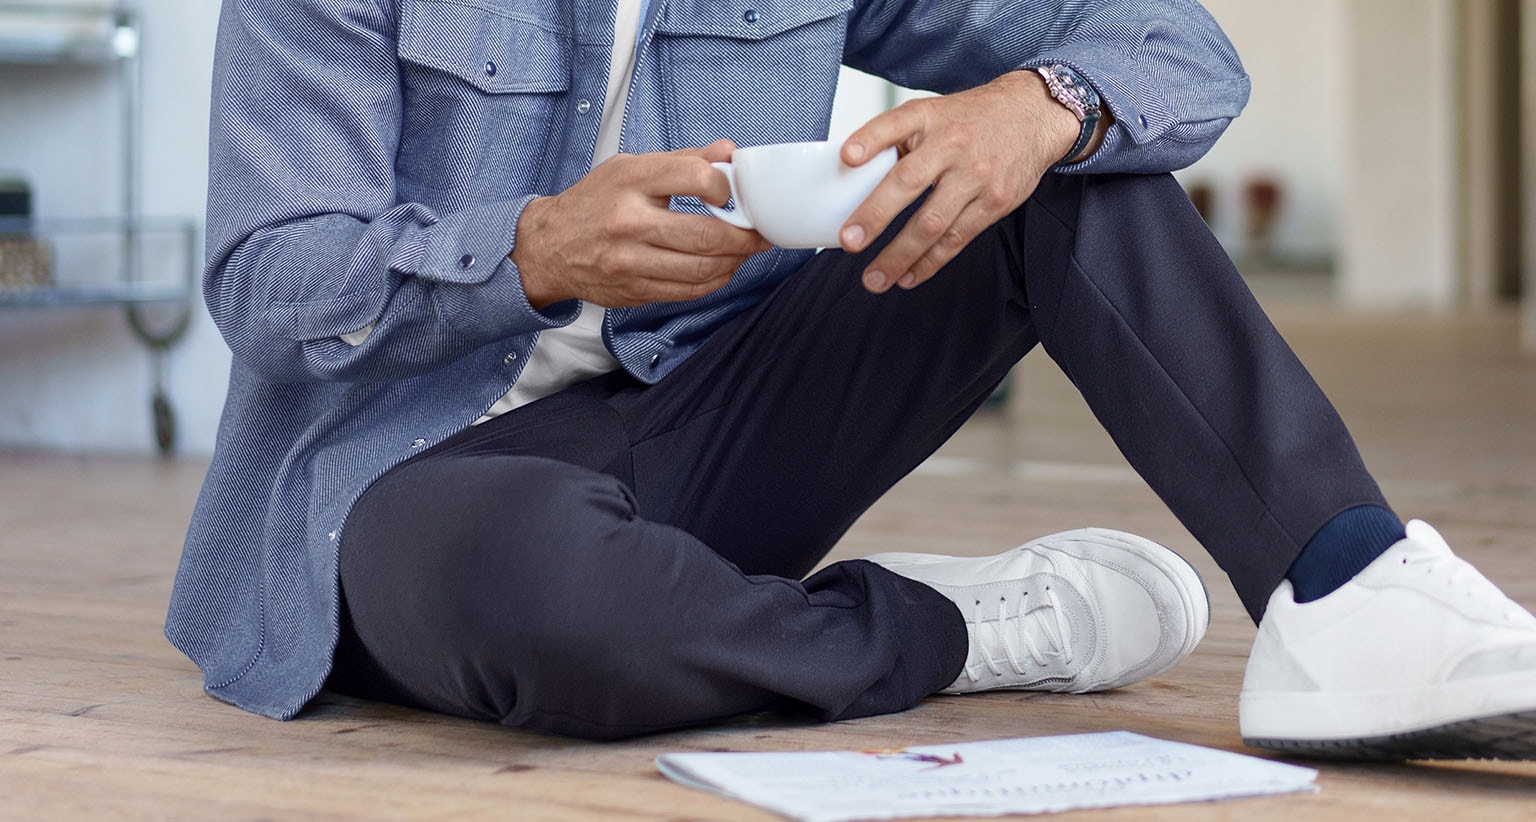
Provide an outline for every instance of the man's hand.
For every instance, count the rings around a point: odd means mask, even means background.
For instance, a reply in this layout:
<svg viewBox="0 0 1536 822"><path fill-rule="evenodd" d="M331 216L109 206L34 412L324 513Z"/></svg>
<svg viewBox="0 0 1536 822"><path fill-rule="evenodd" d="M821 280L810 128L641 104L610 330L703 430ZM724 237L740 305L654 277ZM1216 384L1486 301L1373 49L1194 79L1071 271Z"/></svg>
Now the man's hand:
<svg viewBox="0 0 1536 822"><path fill-rule="evenodd" d="M870 120L846 140L841 153L846 163L857 166L888 146L896 146L902 156L893 170L853 213L841 231L842 248L850 252L862 251L899 213L931 187L931 193L899 233L868 265L862 279L867 290L881 294L894 284L911 289L929 278L986 228L1017 208L1031 195L1043 174L1075 144L1081 126L1071 112L1051 97L1042 78L1032 70L1009 73L983 86L947 96L909 101ZM1097 147L1097 138L1084 154Z"/></svg>
<svg viewBox="0 0 1536 822"><path fill-rule="evenodd" d="M619 155L604 162L563 193L530 201L520 217L517 242L511 256L522 274L525 294L536 309L566 299L582 299L608 308L663 301L681 301L701 297L725 285L747 257L772 247L758 233L734 227L714 217L668 211L669 197L691 195L720 206L730 197L729 182L710 162L727 161L736 146L723 139L707 147L655 154Z"/></svg>

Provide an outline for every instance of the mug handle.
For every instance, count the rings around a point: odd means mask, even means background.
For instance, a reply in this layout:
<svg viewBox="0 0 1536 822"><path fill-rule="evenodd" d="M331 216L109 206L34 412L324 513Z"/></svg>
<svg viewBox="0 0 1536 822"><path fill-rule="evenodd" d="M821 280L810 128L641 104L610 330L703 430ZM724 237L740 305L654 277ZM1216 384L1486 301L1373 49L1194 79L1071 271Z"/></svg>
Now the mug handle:
<svg viewBox="0 0 1536 822"><path fill-rule="evenodd" d="M711 165L724 173L730 184L732 198L736 201L737 207L733 210L728 211L707 202L703 203L712 215L734 226L745 229L754 229L753 225L740 206L740 198L731 164L724 162L716 162Z"/></svg>

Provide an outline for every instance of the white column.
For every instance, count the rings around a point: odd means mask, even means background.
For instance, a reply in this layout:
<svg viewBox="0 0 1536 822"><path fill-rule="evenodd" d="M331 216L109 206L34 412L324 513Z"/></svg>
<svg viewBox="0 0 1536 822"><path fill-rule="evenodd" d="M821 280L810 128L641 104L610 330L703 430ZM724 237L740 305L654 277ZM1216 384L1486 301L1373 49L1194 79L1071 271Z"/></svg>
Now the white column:
<svg viewBox="0 0 1536 822"><path fill-rule="evenodd" d="M1369 307L1448 307L1457 297L1457 170L1454 0L1351 0L1347 22L1348 72L1340 81L1350 85L1345 144L1345 202L1338 286L1341 297L1351 304Z"/></svg>
<svg viewBox="0 0 1536 822"><path fill-rule="evenodd" d="M1518 227L1513 219L1518 210L1519 178L1511 179L1511 169L1518 167L1518 149L1510 138L1518 130L1520 117L1514 84L1519 65L1517 55L1506 47L1518 43L1517 33L1505 30L1514 20L1514 5L1498 0L1463 0L1458 4L1459 20L1457 108L1460 159L1458 180L1459 282L1462 303L1470 307L1494 306L1504 294L1506 277L1518 269Z"/></svg>
<svg viewBox="0 0 1536 822"><path fill-rule="evenodd" d="M1526 350L1536 352L1536 0L1523 0L1521 9L1522 31L1521 39L1522 105L1522 168L1523 226L1520 232L1523 244L1522 254L1523 346Z"/></svg>

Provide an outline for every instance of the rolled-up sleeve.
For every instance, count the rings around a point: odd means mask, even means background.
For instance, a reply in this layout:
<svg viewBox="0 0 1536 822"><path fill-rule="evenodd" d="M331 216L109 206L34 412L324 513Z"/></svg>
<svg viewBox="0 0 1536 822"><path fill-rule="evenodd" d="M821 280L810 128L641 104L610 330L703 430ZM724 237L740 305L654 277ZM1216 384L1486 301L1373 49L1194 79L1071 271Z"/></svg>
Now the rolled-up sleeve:
<svg viewBox="0 0 1536 822"><path fill-rule="evenodd" d="M1247 103L1250 82L1233 47L1210 14L1193 0L1020 0L1016 2L938 3L869 1L858 5L852 13L845 62L903 85L946 93L978 85L1012 70L1056 63L1069 65L1093 85L1116 120L1099 149L1087 161L1059 168L1068 172L1164 172L1187 166L1205 153Z"/></svg>
<svg viewBox="0 0 1536 822"><path fill-rule="evenodd" d="M394 171L403 108L392 5L367 0L227 0L222 13L215 62L204 296L214 320L237 358L272 380L388 380L430 370L487 342L568 322L575 314L566 305L547 315L533 309L522 292L521 277L510 259L519 217L531 194L449 208L399 201ZM370 326L372 331L360 346L347 345L338 336Z"/></svg>

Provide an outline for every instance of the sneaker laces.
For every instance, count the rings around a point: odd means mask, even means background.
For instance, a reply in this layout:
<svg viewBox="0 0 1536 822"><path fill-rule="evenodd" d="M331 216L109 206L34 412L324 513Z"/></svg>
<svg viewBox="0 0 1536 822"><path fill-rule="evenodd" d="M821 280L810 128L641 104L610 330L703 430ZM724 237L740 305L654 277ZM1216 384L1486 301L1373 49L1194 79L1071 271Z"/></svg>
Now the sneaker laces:
<svg viewBox="0 0 1536 822"><path fill-rule="evenodd" d="M1447 601L1453 603L1470 616L1493 622L1514 623L1530 619L1529 613L1512 600L1468 562L1456 556L1446 546L1443 550L1423 550L1404 553L1399 561L1400 566L1406 571L1428 580L1431 586L1440 588Z"/></svg>
<svg viewBox="0 0 1536 822"><path fill-rule="evenodd" d="M1008 673L997 662L998 653L989 645L989 639L996 642L1014 673L1025 676L1029 671L1015 647L1015 636L1037 666L1044 667L1050 661L1047 656L1054 656L1063 662L1070 662L1073 656L1069 631L1062 623L1062 609L1053 591L1047 586L1031 608L1028 591L1015 598L1016 612L1011 618L1008 613L1009 597L1004 595L998 597L996 619L986 619L986 603L978 598L973 603L972 621L976 627L971 633L972 653L980 658L993 677L1000 677ZM965 673L973 683L981 678L979 671L967 664ZM1055 651L1042 650L1042 645L1051 646ZM986 625L992 626L990 631L983 630ZM1042 641L1037 645L1036 634Z"/></svg>

